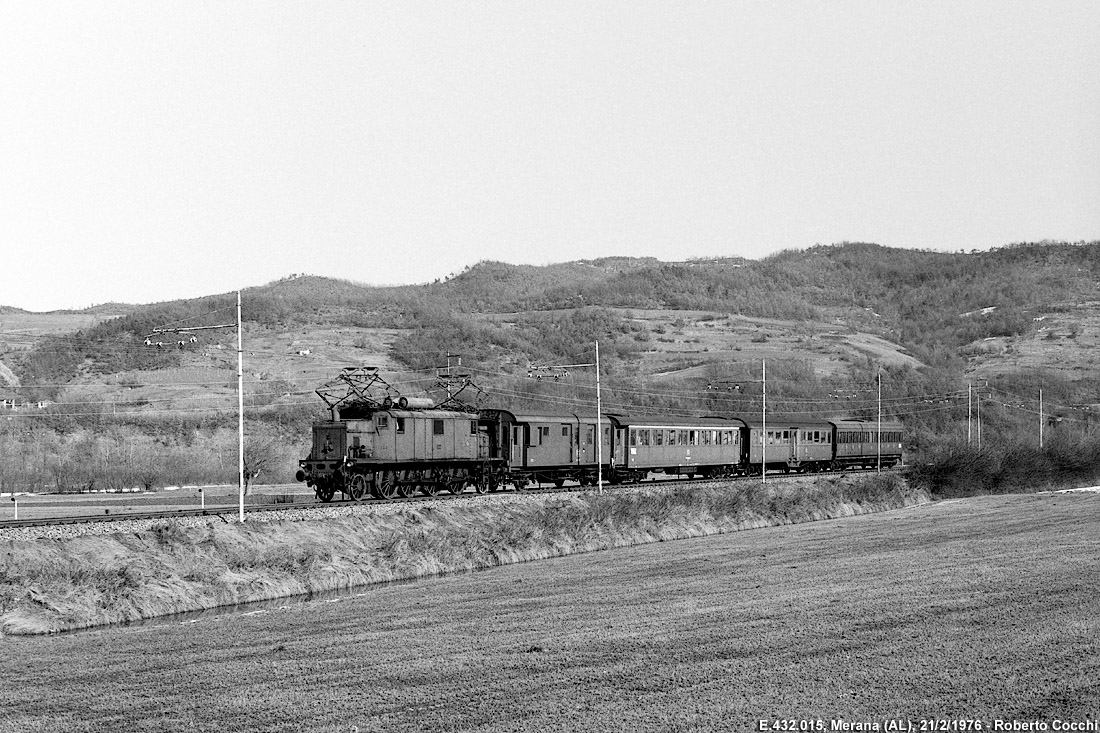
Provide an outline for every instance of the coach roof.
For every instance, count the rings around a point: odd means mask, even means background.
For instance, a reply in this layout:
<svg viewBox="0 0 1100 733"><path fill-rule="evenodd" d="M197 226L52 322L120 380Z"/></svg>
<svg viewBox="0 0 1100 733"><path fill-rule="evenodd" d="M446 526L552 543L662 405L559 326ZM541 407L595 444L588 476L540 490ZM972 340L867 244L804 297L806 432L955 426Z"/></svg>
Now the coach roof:
<svg viewBox="0 0 1100 733"><path fill-rule="evenodd" d="M737 418L705 417L688 417L623 415L617 414L608 415L621 427L634 427L643 428L647 427L697 429L701 428L716 429L738 429L745 426L745 422Z"/></svg>

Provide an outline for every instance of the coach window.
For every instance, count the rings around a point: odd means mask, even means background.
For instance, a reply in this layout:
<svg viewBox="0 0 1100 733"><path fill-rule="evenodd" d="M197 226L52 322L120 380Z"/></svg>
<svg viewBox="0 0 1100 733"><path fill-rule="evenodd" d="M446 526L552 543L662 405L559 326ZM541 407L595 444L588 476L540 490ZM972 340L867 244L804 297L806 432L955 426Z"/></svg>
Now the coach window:
<svg viewBox="0 0 1100 733"><path fill-rule="evenodd" d="M698 436L699 431L693 430L689 432L689 445L699 445L699 441Z"/></svg>
<svg viewBox="0 0 1100 733"><path fill-rule="evenodd" d="M388 429L388 415L377 415L377 428L380 430Z"/></svg>
<svg viewBox="0 0 1100 733"><path fill-rule="evenodd" d="M635 429L631 429L628 432L628 436L629 444L632 448L637 446L637 432Z"/></svg>
<svg viewBox="0 0 1100 733"><path fill-rule="evenodd" d="M684 445L689 444L688 430L680 430L679 433L679 444Z"/></svg>
<svg viewBox="0 0 1100 733"><path fill-rule="evenodd" d="M662 429L654 430L654 445L658 446L662 446L664 444L665 434L666 431Z"/></svg>
<svg viewBox="0 0 1100 733"><path fill-rule="evenodd" d="M434 419L433 422L433 435L444 435L445 431L445 424L444 420L440 419Z"/></svg>
<svg viewBox="0 0 1100 733"><path fill-rule="evenodd" d="M666 438L667 445L672 446L676 445L676 430L668 430Z"/></svg>
<svg viewBox="0 0 1100 733"><path fill-rule="evenodd" d="M649 446L651 442L651 435L649 429L639 430L639 444L642 446Z"/></svg>

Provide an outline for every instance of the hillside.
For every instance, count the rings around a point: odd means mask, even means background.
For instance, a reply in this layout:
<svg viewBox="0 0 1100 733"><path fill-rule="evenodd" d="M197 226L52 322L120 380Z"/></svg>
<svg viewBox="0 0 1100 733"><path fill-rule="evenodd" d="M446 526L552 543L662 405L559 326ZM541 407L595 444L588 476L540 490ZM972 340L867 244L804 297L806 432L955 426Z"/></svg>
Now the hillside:
<svg viewBox="0 0 1100 733"><path fill-rule="evenodd" d="M772 358L804 360L818 377L851 377L847 363L863 360L899 368L937 367L981 379L1016 367L1051 367L1070 377L1093 366L1090 346L1095 335L1100 246L1044 243L963 255L850 244L784 252L757 262L733 258L668 263L647 259L611 258L533 267L483 261L447 281L420 286L376 287L312 276L295 276L244 292L244 313L252 351L263 353L256 370L284 378L287 365L277 360L308 348L315 361L433 369L451 352L488 371L583 358L599 338L608 372L636 375L697 374L703 366ZM157 327L206 325L233 320L233 300L230 294L147 306L101 306L84 312L46 314L6 313L1 322L0 356L26 385L67 384L82 377L120 375L134 370L217 366L217 358L194 359L190 354L154 354L136 346ZM205 334L206 340L227 349L233 340L224 334Z"/></svg>
<svg viewBox="0 0 1100 733"><path fill-rule="evenodd" d="M990 429L1012 431L1036 418L1038 389L1045 389L1045 412L1089 431L1098 394L1096 345L1100 344L1100 244L1041 243L1011 246L989 252L951 253L893 249L871 244L847 244L780 253L758 262L729 257L683 262L610 258L533 267L484 261L447 280L418 286L377 287L301 274L243 291L246 405L259 430L281 432L287 450L323 406L312 391L347 366L377 365L400 391L414 395L438 388L440 367L459 364L484 391L486 404L521 405L540 410L587 409L594 393L591 369L551 370L540 381L528 367L591 363L595 340L599 340L606 409L625 412L658 409L688 413L750 413L760 411L761 363L767 360L769 411L775 414L870 417L877 413L876 382L881 373L885 411L910 423L915 449L945 433L966 434L966 384L976 384ZM236 337L234 328L157 333L156 329L226 325L235 322L235 293L142 306L110 305L79 312L29 313L6 307L0 314L0 386L7 399L53 401L49 419L19 425L68 430L94 419L96 425L135 424L140 435L155 434L171 422L173 440L184 440L189 431L230 427L235 415Z"/></svg>

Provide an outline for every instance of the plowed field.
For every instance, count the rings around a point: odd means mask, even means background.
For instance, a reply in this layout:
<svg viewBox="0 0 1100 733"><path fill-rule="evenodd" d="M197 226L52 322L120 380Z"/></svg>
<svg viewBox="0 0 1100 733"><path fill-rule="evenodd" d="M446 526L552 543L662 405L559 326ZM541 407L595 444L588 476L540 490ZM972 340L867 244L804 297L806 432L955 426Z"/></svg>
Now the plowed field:
<svg viewBox="0 0 1100 733"><path fill-rule="evenodd" d="M1100 494L1039 494L948 501L889 513L634 547L372 589L334 601L290 605L246 615L207 616L190 623L167 622L49 637L0 639L0 731L321 730L642 731L755 730L759 719L883 724L887 719L980 719L987 731L995 721L1082 721L1100 718Z"/></svg>

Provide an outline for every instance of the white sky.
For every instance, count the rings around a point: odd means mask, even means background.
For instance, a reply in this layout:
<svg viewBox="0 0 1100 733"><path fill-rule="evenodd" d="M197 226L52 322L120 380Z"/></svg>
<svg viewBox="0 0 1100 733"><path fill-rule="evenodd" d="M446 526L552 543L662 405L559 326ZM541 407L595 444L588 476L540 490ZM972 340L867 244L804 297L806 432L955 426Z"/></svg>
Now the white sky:
<svg viewBox="0 0 1100 733"><path fill-rule="evenodd" d="M588 0L266 2L5 0L0 6L0 303L39 311L113 301L150 302L223 292L303 271L377 284L430 281L484 259L537 264L611 255L759 257L783 248L851 240L946 250L984 248L1022 241L1100 239L1100 2L787 2Z"/></svg>

